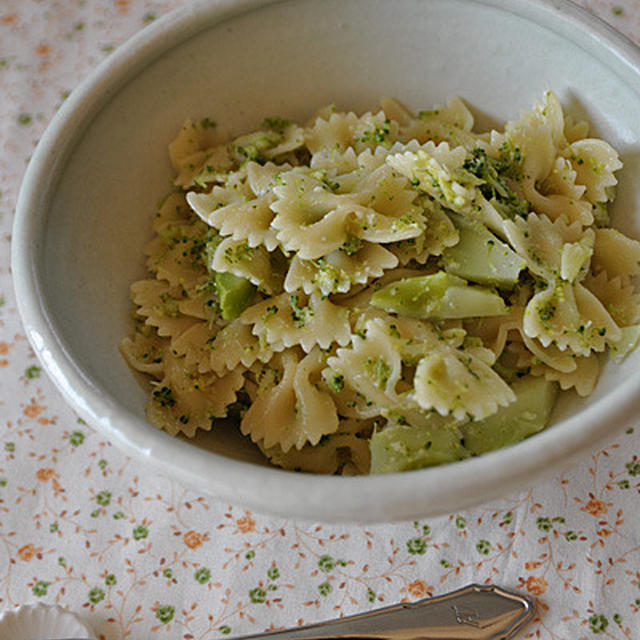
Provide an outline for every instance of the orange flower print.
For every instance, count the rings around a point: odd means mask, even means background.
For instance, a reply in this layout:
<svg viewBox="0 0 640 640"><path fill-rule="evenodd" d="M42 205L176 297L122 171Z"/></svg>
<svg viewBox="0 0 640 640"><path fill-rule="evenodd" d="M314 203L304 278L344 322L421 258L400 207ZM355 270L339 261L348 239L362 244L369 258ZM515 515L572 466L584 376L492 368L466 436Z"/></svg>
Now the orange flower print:
<svg viewBox="0 0 640 640"><path fill-rule="evenodd" d="M26 406L23 412L25 416L32 418L36 418L45 410L44 406L40 405L33 400L29 405Z"/></svg>
<svg viewBox="0 0 640 640"><path fill-rule="evenodd" d="M422 598L428 596L428 586L422 579L417 579L412 582L408 584L406 588L408 593L413 597L418 598Z"/></svg>
<svg viewBox="0 0 640 640"><path fill-rule="evenodd" d="M246 534L251 532L255 530L256 521L247 513L236 521L237 529L238 533Z"/></svg>
<svg viewBox="0 0 640 640"><path fill-rule="evenodd" d="M37 471L36 476L39 481L43 482L47 482L55 476L55 470L51 468L42 468Z"/></svg>
<svg viewBox="0 0 640 640"><path fill-rule="evenodd" d="M7 355L11 346L13 346L11 344L4 342L0 342L0 355ZM0 367L4 367L8 365L10 361L5 358L1 358L3 359L0 359Z"/></svg>
<svg viewBox="0 0 640 640"><path fill-rule="evenodd" d="M49 45L45 44L41 44L37 46L35 50L38 56L42 57L46 57L50 55L51 51L51 47Z"/></svg>
<svg viewBox="0 0 640 640"><path fill-rule="evenodd" d="M595 498L591 498L581 509L583 511L589 513L595 517L598 518L607 513L608 509L607 504L600 500Z"/></svg>
<svg viewBox="0 0 640 640"><path fill-rule="evenodd" d="M33 544L30 543L25 545L18 550L18 555L21 560L28 562L32 560L36 555L37 551Z"/></svg>
<svg viewBox="0 0 640 640"><path fill-rule="evenodd" d="M531 594L535 596L541 596L547 591L548 585L547 581L543 577L533 576L529 576L525 583L526 590Z"/></svg>
<svg viewBox="0 0 640 640"><path fill-rule="evenodd" d="M201 546L203 542L203 538L201 534L195 531L191 530L183 535L183 541L186 546L191 549L196 549Z"/></svg>

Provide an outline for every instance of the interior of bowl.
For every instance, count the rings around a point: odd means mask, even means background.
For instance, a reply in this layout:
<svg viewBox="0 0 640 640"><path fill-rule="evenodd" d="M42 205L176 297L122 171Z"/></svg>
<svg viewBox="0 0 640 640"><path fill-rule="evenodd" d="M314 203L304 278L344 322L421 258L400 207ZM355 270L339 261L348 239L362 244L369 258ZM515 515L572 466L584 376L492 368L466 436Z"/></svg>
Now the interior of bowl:
<svg viewBox="0 0 640 640"><path fill-rule="evenodd" d="M624 162L613 219L614 225L634 237L640 237L640 182L640 121L637 117L638 73L588 30L575 28L575 14L558 14L550 3L455 0L329 0L287 0L273 3L238 3L235 16L218 21L221 14L203 2L195 3L190 20L198 21L199 32L156 56L112 95L86 94L85 102L101 106L87 127L79 114L65 161L54 166L55 178L37 213L40 231L32 261L43 311L57 338L48 367L55 377L56 348L75 365L86 385L143 422L147 391L121 357L117 344L132 328L129 284L145 275L143 248L150 235L150 221L159 199L170 190L172 174L166 148L186 118L211 118L236 135L255 128L267 114L303 121L320 106L334 102L341 110L373 110L382 96L394 96L415 111L444 103L450 95L461 95L477 117L478 129L502 123L529 108L548 88L556 92L567 112L588 119L594 132L614 145ZM640 351L618 366L606 366L594 395L583 401L572 393L564 395L554 415L553 423L585 410L628 381L640 367ZM194 446L228 451L234 457L257 461L253 446L236 437L212 434L196 438ZM172 29L166 21L146 38L160 52L163 33ZM145 427L131 423L117 426L124 432ZM77 402L90 402L82 389L76 389ZM403 515L388 507L387 515L410 517L409 506ZM118 72L125 78L125 63Z"/></svg>

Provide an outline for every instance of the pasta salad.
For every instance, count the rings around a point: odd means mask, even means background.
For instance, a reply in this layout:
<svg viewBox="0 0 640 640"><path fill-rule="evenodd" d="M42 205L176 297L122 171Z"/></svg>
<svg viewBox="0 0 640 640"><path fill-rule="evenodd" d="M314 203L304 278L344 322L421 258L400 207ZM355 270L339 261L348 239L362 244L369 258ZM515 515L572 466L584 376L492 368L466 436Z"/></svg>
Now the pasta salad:
<svg viewBox="0 0 640 640"><path fill-rule="evenodd" d="M319 473L385 473L447 463L517 442L546 427L558 389L588 396L596 384L603 354L619 361L634 347L640 334L640 298L633 284L640 266L640 243L610 227L608 211L622 163L608 142L588 136L588 125L565 116L557 96L547 91L539 102L499 132L475 133L472 113L456 96L445 105L415 115L394 99L383 99L378 110L360 115L325 106L304 127L281 117L267 117L257 131L231 139L210 119L186 122L168 150L176 174L173 191L164 199L152 221L154 236L146 250L149 277L131 286L136 328L120 347L131 367L152 377L147 420L174 436L212 430L222 418L236 423L275 466Z"/></svg>

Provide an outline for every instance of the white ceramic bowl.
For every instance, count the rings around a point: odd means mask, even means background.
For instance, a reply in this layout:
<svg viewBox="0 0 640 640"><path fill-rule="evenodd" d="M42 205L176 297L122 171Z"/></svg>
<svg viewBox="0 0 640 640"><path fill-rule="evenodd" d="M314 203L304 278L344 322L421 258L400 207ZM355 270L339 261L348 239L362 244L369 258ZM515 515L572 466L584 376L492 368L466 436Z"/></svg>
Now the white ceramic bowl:
<svg viewBox="0 0 640 640"><path fill-rule="evenodd" d="M145 423L144 410L147 395L119 354L118 343L130 330L129 283L144 275L143 247L150 234L149 221L158 197L168 189L171 172L165 149L185 118L211 116L237 134L256 126L267 113L303 120L318 106L332 102L357 111L372 108L381 96L395 96L414 109L428 108L458 93L476 108L478 124L505 120L530 107L550 87L569 111L588 118L597 133L615 146L624 160L614 218L617 227L637 238L640 221L640 117L640 56L636 48L606 25L565 0L222 0L196 1L156 22L116 51L66 102L39 143L24 180L14 227L12 264L19 305L29 339L52 379L75 410L115 444L140 461L206 493L265 512L308 519L377 521L412 518L450 512L526 487L581 456L633 421L640 406L640 350L619 366L607 366L594 394L585 401L568 394L556 409L551 428L517 445L456 464L390 476L328 477L286 472L258 464L249 444L224 432L187 442L172 438Z"/></svg>

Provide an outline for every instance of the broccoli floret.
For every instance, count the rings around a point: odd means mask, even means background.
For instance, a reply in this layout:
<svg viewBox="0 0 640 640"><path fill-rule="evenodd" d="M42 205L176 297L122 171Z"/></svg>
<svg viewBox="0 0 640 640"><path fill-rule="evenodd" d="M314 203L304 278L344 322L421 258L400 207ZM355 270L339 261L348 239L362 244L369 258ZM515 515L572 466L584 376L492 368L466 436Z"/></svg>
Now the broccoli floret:
<svg viewBox="0 0 640 640"><path fill-rule="evenodd" d="M507 185L506 178L517 179L521 161L519 150L503 148L499 159L488 156L483 149L476 148L471 151L471 157L465 161L463 168L484 182L479 188L482 194L504 217L513 218L517 216L526 216L528 210L527 203L519 198L517 194Z"/></svg>

